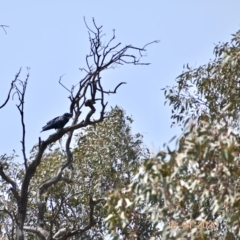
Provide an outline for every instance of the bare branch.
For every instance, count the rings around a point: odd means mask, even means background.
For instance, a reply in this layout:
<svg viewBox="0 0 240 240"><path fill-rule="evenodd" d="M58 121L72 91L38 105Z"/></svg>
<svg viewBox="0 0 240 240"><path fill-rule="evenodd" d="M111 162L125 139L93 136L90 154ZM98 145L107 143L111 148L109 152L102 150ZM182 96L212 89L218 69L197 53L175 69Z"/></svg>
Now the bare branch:
<svg viewBox="0 0 240 240"><path fill-rule="evenodd" d="M49 233L45 230L42 228L38 226L36 227L24 226L23 229L28 232L33 233L40 237L40 238L44 240L48 239Z"/></svg>
<svg viewBox="0 0 240 240"><path fill-rule="evenodd" d="M16 182L12 180L9 176L4 173L3 167L0 163L0 175L4 181L5 180L7 183L11 184L12 187L11 190L12 191L15 198L16 198L17 202L19 202L20 198L19 194L17 190L17 186Z"/></svg>
<svg viewBox="0 0 240 240"><path fill-rule="evenodd" d="M5 101L0 107L0 109L4 107L7 103L9 100L11 92L15 87L15 84L18 79L19 76L21 72L21 67L20 69L16 75L15 74L15 79L11 82L11 86L6 100Z"/></svg>
<svg viewBox="0 0 240 240"><path fill-rule="evenodd" d="M24 82L20 80L19 81L20 85L21 84L22 89L20 89L16 86L15 85L17 96L18 94L19 104L18 103L17 107L19 111L21 116L22 132L22 140L21 142L22 146L22 150L24 161L25 169L27 169L27 159L26 155L25 138L26 132L24 120L24 110L25 96L27 85L28 80L29 76L29 71L26 78L26 80Z"/></svg>
<svg viewBox="0 0 240 240"><path fill-rule="evenodd" d="M37 194L38 214L38 225L41 227L43 227L44 217L44 204L41 200L42 195L47 189L53 185L58 183L60 181L64 181L68 183L69 183L73 182L71 180L67 178L62 176L62 174L65 168L69 166L72 162L73 161L72 154L70 150L70 143L72 138L73 130L69 132L68 133L68 138L66 142L66 147L67 159L66 163L63 164L55 176L48 180L39 187ZM73 125L77 122L78 118L78 116L75 116L75 118L72 125Z"/></svg>
<svg viewBox="0 0 240 240"><path fill-rule="evenodd" d="M6 35L7 33L7 32L5 28L10 27L6 25L0 25L0 28L1 26L4 31Z"/></svg>
<svg viewBox="0 0 240 240"><path fill-rule="evenodd" d="M61 228L53 237L53 239L57 239L66 232L67 229L65 228Z"/></svg>
<svg viewBox="0 0 240 240"><path fill-rule="evenodd" d="M72 153L70 149L70 145L74 131L81 128L101 122L105 119L105 111L107 104L105 101L105 94L115 94L117 90L124 82L118 84L113 91L108 91L103 88L101 75L103 71L118 65L130 64L137 65L146 65L150 64L139 62L142 56L142 52L146 51L145 47L157 41L147 44L142 48L135 47L131 45L126 46L121 48L121 43L111 46L115 38L115 30L113 35L106 45L104 45L102 39L104 35L102 33L102 26L98 27L93 19L94 31L87 25L84 17L85 24L89 32L90 52L86 57L86 68L82 68L87 74L79 82L70 88L62 84L62 75L59 80L59 84L70 93L70 112L75 116L71 126L62 129L51 135L43 142L39 137L38 150L33 161L27 166L27 160L25 152L25 130L23 110L24 104L24 98L27 82L22 83L22 91L16 88L20 103L18 107L22 117L23 135L22 143L23 149L24 160L26 172L22 182L20 200L18 211L18 218L20 233L23 227L27 210L28 194L30 182L36 172L37 168L41 162L44 153L48 146L61 139L66 134L68 134L65 148L67 160L59 169L55 175L40 185L37 193L38 215L38 225L36 228L24 227L24 230L34 233L41 237L48 235L43 231L44 221L44 203L42 200L43 193L51 186L58 183L60 181L71 182L71 180L63 176L64 169L71 165L73 161ZM93 215L95 205L99 203L102 199L94 201L90 195L89 202L90 211L89 216L89 224L83 228L66 232L59 227L57 233L53 236L63 236L57 239L66 239L77 234L84 233L96 224ZM98 99L101 103L99 110L100 114L99 118L93 120L93 116L96 112L95 104ZM78 121L84 107L88 107L89 111L82 122ZM58 207L59 212L62 207L61 203ZM138 56L134 56L134 52L138 52ZM51 232L49 236L53 237ZM0 174L3 178L3 173Z"/></svg>
<svg viewBox="0 0 240 240"><path fill-rule="evenodd" d="M93 227L96 223L95 219L94 218L94 209L97 204L104 200L105 199L99 199L95 201L93 199L91 195L89 198L89 209L90 207L89 216L89 221L88 225L83 228L67 232L62 229L61 232L61 234L65 234L60 238L57 239L61 240L65 240L69 238L70 237L81 234L85 233L87 231ZM60 233L58 233L58 236L60 236Z"/></svg>
<svg viewBox="0 0 240 240"><path fill-rule="evenodd" d="M13 222L14 222L14 218L10 211L4 207L3 209L0 209L0 211L7 213L10 217Z"/></svg>
<svg viewBox="0 0 240 240"><path fill-rule="evenodd" d="M88 26L86 22L85 15L84 17L84 21L85 25L89 31L93 33L94 34L96 33L92 31Z"/></svg>
<svg viewBox="0 0 240 240"><path fill-rule="evenodd" d="M96 89L103 92L104 93L110 94L111 93L116 93L116 92L118 88L119 87L123 84L126 84L126 82L122 82L118 84L113 91L108 90L110 91L105 91L98 88Z"/></svg>
<svg viewBox="0 0 240 240"><path fill-rule="evenodd" d="M153 44L154 43L159 43L160 41L161 40L157 40L150 42L143 46L145 47L141 48L144 49L149 45Z"/></svg>
<svg viewBox="0 0 240 240"><path fill-rule="evenodd" d="M15 219L13 214L4 206L4 208L2 209L0 209L0 211L4 212L9 215L12 221L12 225L11 236L12 240L14 237L14 223Z"/></svg>
<svg viewBox="0 0 240 240"><path fill-rule="evenodd" d="M44 192L51 186L54 184L55 184L60 181L64 181L68 183L68 184L73 182L69 179L65 177L62 177L63 168L61 168L56 175L52 178L48 180L39 187L37 194L38 213L38 226L43 227L44 223L44 204L41 200L41 197L43 193Z"/></svg>
<svg viewBox="0 0 240 240"><path fill-rule="evenodd" d="M68 91L71 93L71 91L65 86L61 83L62 77L66 74L63 74L60 78L59 80L59 84L63 87Z"/></svg>
<svg viewBox="0 0 240 240"><path fill-rule="evenodd" d="M86 55L86 62L87 68L80 68L87 73L85 77L77 84L73 86L71 90L63 86L67 91L71 93L70 99L71 103L70 111L71 113L77 109L79 112L84 105L87 100L86 95L90 90L91 98L94 102L98 95L102 98L101 103L102 107L101 114L104 113L104 108L106 107L107 103L104 102L104 94L112 94L116 93L116 91L123 83L118 84L113 91L107 91L100 87L101 83L101 72L107 69L113 68L117 65L129 64L138 65L149 65L149 63L140 62L141 57L143 56L142 52L145 52L147 46L154 43L158 43L158 41L155 41L145 44L143 48L136 47L131 45L127 45L121 49L120 47L121 43L118 43L112 47L110 46L113 42L115 38L115 30L113 30L113 35L106 45L103 44L102 38L103 36L101 32L102 26L98 27L94 19L93 18L93 22L94 30L91 29L86 22L85 16L84 21L86 26L89 31L90 50L90 54ZM133 51L137 51L139 53L138 57L132 54L128 54L129 50ZM75 94L76 87L79 86L79 87Z"/></svg>

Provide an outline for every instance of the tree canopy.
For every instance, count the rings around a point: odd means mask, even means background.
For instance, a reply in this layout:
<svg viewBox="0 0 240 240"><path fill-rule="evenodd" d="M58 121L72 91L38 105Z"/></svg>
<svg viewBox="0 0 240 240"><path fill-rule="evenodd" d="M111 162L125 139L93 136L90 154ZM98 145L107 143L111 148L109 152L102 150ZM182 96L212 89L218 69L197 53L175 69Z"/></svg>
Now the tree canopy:
<svg viewBox="0 0 240 240"><path fill-rule="evenodd" d="M175 150L167 146L156 154L150 157L148 149L143 145L141 134L131 134L132 118L125 115L123 109L117 106L106 112L105 94L114 94L122 83L118 84L114 90L108 91L103 88L101 73L111 67L127 64L141 64L142 53L148 44L141 48L128 45L119 49L120 43L110 47L115 38L115 31L108 44L103 44L101 30L93 21L94 30L89 28L90 53L86 58L87 67L82 69L87 75L72 88L62 85L61 77L59 82L70 94L69 112L74 116L71 126L62 129L51 135L44 142L40 138L28 157L25 150L24 98L29 74L24 82L18 79L19 71L12 83L6 99L1 106L5 108L13 91L20 99L17 107L21 116L22 130L22 161L16 161L17 156L15 152L10 155L1 155L0 179L1 185L0 207L1 233L11 239L107 239L206 239L239 239L240 235L240 137L239 133L240 69L239 53L240 45L240 32L234 33L230 43L218 43L214 49L214 59L194 69L187 64L172 87L168 86L163 89L166 101L172 109L172 125L179 125L182 129L182 134L177 138ZM90 109L81 123L79 120L84 108ZM129 50L140 53L139 57L128 53ZM96 119L97 109L100 117Z"/></svg>
<svg viewBox="0 0 240 240"><path fill-rule="evenodd" d="M158 42L154 41L142 47L138 47L131 45L121 46L121 43L115 43L115 30L110 39L106 40L102 30L102 26L98 26L93 18L92 23L93 27L89 27L85 21L89 36L90 50L86 57L86 67L79 69L85 74L74 86L70 87L64 84L61 76L58 83L69 93L69 116L74 116L70 126L60 129L55 133L51 134L46 140L38 139L38 143L33 146L30 155L26 153L26 137L25 112L24 108L26 91L30 76L29 72L24 81L19 79L21 68L11 83L7 96L0 108L6 107L10 100L10 96L17 97L17 108L21 117L22 133L21 143L22 147L22 155L21 160L16 161L17 156L15 152L11 155L4 154L0 155L0 174L1 178L0 215L1 222L0 229L1 234L11 239L21 240L26 239L81 239L101 239L107 232L103 221L105 208L103 206L107 192L115 188L120 188L130 183L136 169L147 152L141 145L141 135L131 136L129 122L133 121L129 117L125 117L122 109L116 107L109 112L105 111L107 104L105 96L115 94L118 88L126 82L121 82L112 90L106 90L103 81L102 72L115 67L128 64L137 65L149 65L141 61L147 45ZM55 144L59 141L60 145Z"/></svg>
<svg viewBox="0 0 240 240"><path fill-rule="evenodd" d="M93 214L96 218L90 231L82 231L77 234L77 239L103 239L108 232L103 220L105 216L104 201L107 196L108 191L129 185L134 175L144 158L150 156L142 143L142 138L141 134L131 135L131 125L132 119L124 114L123 110L116 106L107 114L107 118L102 122L97 125L91 126L76 134L74 138L74 143L72 151L74 160L72 164L64 170L61 181L57 184L51 186L40 194L41 189L47 185L52 175L56 174L61 166L66 160L66 154L64 148L61 143L51 146L43 156L41 165L38 168L32 180L29 188L28 205L28 211L25 230L29 233L27 239L37 239L36 235L30 233L36 233L34 229L38 221L38 216L37 212L38 204L38 197L41 197L41 202L44 206L44 229L50 233L52 239L58 239L64 231L66 229L73 231L88 225L89 219L89 197L98 204ZM17 204L12 202L14 199L11 193L1 200L5 207L2 216L4 220L1 230L2 235L7 234L11 240L15 228L14 223L14 219L9 218L10 214L14 216L17 209ZM6 171L11 178L20 183L24 175L24 165L15 163L18 156L14 155L10 157L6 156L2 158ZM9 185L2 181L2 192L9 192ZM34 158L35 154L35 149L33 149L29 158ZM20 172L16 177L15 172Z"/></svg>
<svg viewBox="0 0 240 240"><path fill-rule="evenodd" d="M172 107L172 126L177 124L182 127L183 132L176 142L176 149L172 150L167 147L154 156L146 160L140 169L134 181L125 188L114 192L108 197L108 216L106 220L117 240L122 236L128 239L233 239L240 239L240 143L239 130L240 74L239 70L240 64L239 58L240 40L240 35L238 31L233 37L230 43L220 43L214 47L215 58L204 65L197 68L192 68L187 64L182 74L176 78L176 84L172 87L163 88L167 103Z"/></svg>

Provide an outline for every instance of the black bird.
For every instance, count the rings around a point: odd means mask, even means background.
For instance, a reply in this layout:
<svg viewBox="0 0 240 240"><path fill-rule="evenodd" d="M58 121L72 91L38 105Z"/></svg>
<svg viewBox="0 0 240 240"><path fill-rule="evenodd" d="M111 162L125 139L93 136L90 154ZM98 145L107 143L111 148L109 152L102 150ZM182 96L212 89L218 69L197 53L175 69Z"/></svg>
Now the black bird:
<svg viewBox="0 0 240 240"><path fill-rule="evenodd" d="M72 114L68 113L66 113L61 116L55 118L50 121L43 127L41 132L44 131L52 129L60 129L64 127L66 123L67 123L72 116Z"/></svg>

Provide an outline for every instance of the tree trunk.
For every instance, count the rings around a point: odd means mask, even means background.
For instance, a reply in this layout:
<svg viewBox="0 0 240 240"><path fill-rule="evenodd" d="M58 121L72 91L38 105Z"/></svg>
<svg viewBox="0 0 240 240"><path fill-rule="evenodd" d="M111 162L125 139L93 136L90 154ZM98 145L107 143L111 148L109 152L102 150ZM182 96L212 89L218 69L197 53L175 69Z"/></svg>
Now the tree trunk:
<svg viewBox="0 0 240 240"><path fill-rule="evenodd" d="M22 200L21 202L22 198L20 201L20 203L18 207L18 215L17 219L16 234L16 240L24 240L24 233L23 229L26 213L26 209L24 213L23 211L22 204L21 205Z"/></svg>
<svg viewBox="0 0 240 240"><path fill-rule="evenodd" d="M18 224L16 232L16 240L24 240L24 237L23 228L21 228Z"/></svg>

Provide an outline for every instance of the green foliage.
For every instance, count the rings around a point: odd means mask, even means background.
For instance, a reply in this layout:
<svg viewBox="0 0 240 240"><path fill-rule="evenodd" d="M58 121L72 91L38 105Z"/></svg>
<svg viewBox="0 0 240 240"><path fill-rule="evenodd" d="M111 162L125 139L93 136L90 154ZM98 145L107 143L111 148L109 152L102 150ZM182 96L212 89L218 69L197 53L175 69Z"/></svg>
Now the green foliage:
<svg viewBox="0 0 240 240"><path fill-rule="evenodd" d="M1 180L0 181L0 236L6 237L11 236L11 233L15 231L14 227L14 223L15 217L13 213L17 211L17 206L14 200L14 197L11 191L11 187L5 181ZM0 162L6 174L12 178L18 185L20 182L21 177L22 179L23 174L23 170L21 165L15 161L14 160L19 156L15 154L15 151L13 151L12 155L8 156L6 154L1 156L0 157Z"/></svg>
<svg viewBox="0 0 240 240"><path fill-rule="evenodd" d="M152 158L146 159L132 183L122 189L116 190L108 197L107 208L108 216L105 220L107 225L116 239L122 238L131 239L239 239L240 235L240 140L239 132L240 80L240 64L239 60L240 44L240 32L233 35L232 43L219 44L214 48L215 59L207 64L194 69L189 67L177 78L176 86L164 88L165 99L172 107L172 124L179 124L184 130L177 143L178 147L173 152L168 149L160 152Z"/></svg>
<svg viewBox="0 0 240 240"><path fill-rule="evenodd" d="M177 148L172 151L168 148L151 157L142 144L142 138L140 134L132 136L130 125L133 121L130 117L126 117L123 111L117 107L107 114L105 121L89 127L75 135L75 143L72 147L73 159L73 165L62 174L61 181L54 185L41 195L42 201L45 205L45 229L51 233L51 237L62 228L70 230L82 229L89 224L91 197L98 202L94 210L94 219L97 223L88 230L73 239L104 239L107 234L113 239L229 239L240 239L240 137L239 133L240 71L239 53L240 47L240 32L234 34L231 43L218 44L214 49L215 59L206 64L195 69L186 66L186 70L177 78L176 86L164 88L164 92L167 102L173 107L172 112L173 124L179 124L184 130L182 135L177 142ZM66 153L60 143L59 147L54 145L49 148L31 182L26 223L29 226L36 226L37 216L37 202L38 192L42 184L52 177L66 161ZM17 211L9 185L0 180L1 191L5 193L0 196L1 207L0 212L0 234L7 234L11 231L15 231L12 218ZM11 156L1 156L1 162L6 173L19 184L23 181L22 165L14 163L15 153ZM32 149L32 157L36 154L36 148ZM29 232L28 239L35 239Z"/></svg>
<svg viewBox="0 0 240 240"><path fill-rule="evenodd" d="M177 77L176 86L163 88L166 101L172 108L172 115L171 117L173 120L172 124L178 124L182 125L187 119L192 118L198 119L198 118L206 113L209 117L212 123L224 112L224 118L228 117L232 125L239 130L239 124L238 124L240 108L239 101L240 103L240 74L239 70L240 64L239 58L240 42L240 32L233 35L231 43L224 43L215 46L214 51L215 56L214 60L211 60L206 64L197 68L192 68L187 64L182 74Z"/></svg>
<svg viewBox="0 0 240 240"><path fill-rule="evenodd" d="M201 127L192 127L186 132L184 137L181 142L181 150L178 150L170 152L166 151L165 160L162 153L145 161L137 176L136 180L126 188L116 191L109 196L107 205L108 209L108 216L106 220L113 233L118 238L123 235L128 239L136 239L142 235L146 240L149 235L153 239L157 239L161 237L164 239L176 239L193 236L191 239L196 239L206 233L206 239L221 239L220 237L232 233L238 237L240 233L240 227L239 223L240 217L240 183L239 179L240 173L240 138L227 129L223 129L221 124L213 125L206 122L201 122ZM185 223L185 230L182 226L180 231L176 231L176 227L171 230L171 222L183 226ZM139 223L139 219L144 219L145 227L143 223ZM163 228L159 225L162 221Z"/></svg>
<svg viewBox="0 0 240 240"><path fill-rule="evenodd" d="M148 150L143 147L141 134L132 135L130 125L133 120L124 114L123 110L118 107L114 107L107 115L104 121L96 125L91 126L80 132L75 135L75 143L72 147L73 159L74 157L72 168L65 170L61 180L58 184L53 186L43 193L43 201L45 205L45 229L49 231L54 235L59 229L64 228L73 230L79 228L83 228L89 223L89 195L96 199L105 199L110 192L128 185L135 174L143 159L149 156ZM36 199L39 187L54 175L66 160L66 154L60 144L59 146L52 146L44 156L40 166L39 166L30 186L26 226L36 226L37 218L37 203ZM94 214L97 224L88 232L71 239L103 239L108 232L102 218L106 218L105 202L103 201L95 207ZM9 158L4 160L11 170L14 164ZM8 185L4 183L1 187L2 191L7 192ZM6 202L11 207L12 203L9 198ZM3 220L9 220L9 216L4 215ZM20 174L17 181L22 182L22 177ZM36 149L33 147L32 154L34 157ZM9 174L14 177L14 172L10 170ZM7 230L6 227L2 229L2 233ZM11 211L16 212L16 207ZM28 240L32 235L28 234ZM63 179L69 179L67 182Z"/></svg>

